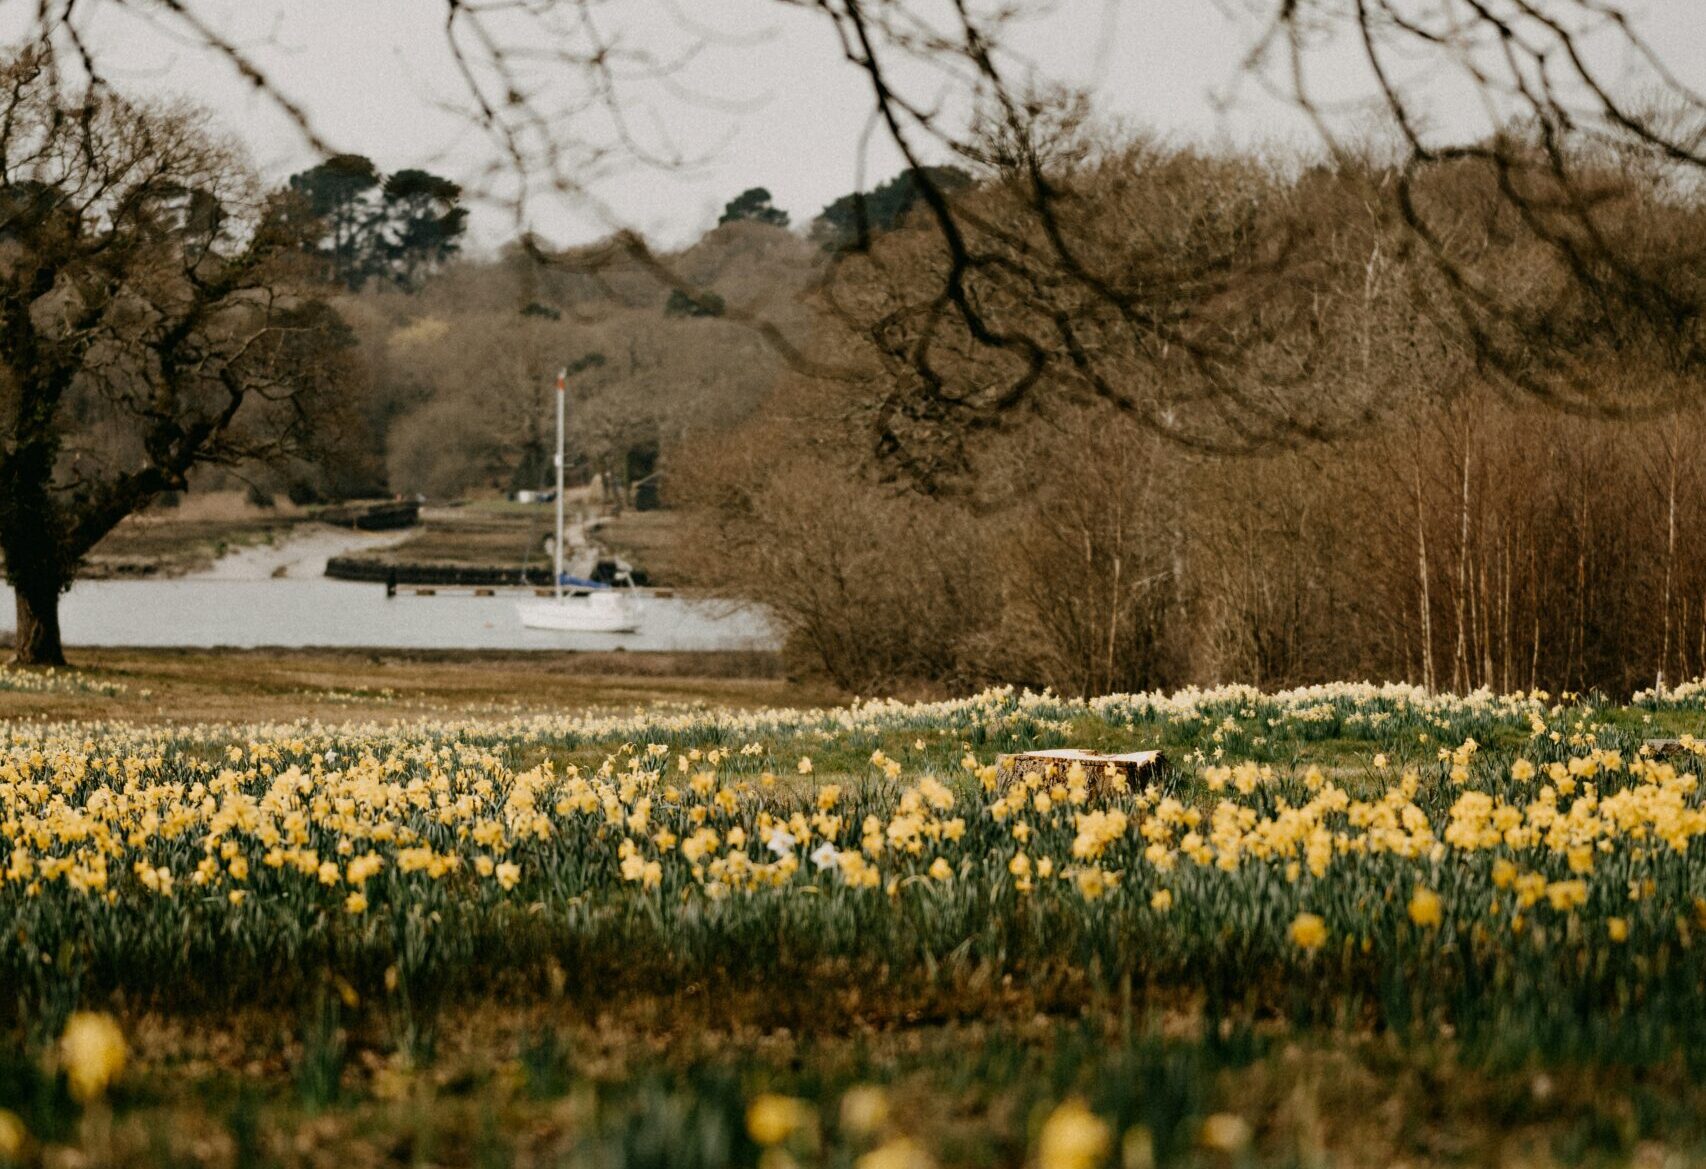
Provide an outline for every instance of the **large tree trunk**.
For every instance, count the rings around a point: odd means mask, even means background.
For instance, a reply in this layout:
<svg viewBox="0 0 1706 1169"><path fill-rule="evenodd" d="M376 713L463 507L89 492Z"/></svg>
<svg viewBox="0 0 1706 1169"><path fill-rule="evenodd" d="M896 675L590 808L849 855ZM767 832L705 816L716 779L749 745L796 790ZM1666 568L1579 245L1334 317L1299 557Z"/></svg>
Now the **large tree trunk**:
<svg viewBox="0 0 1706 1169"><path fill-rule="evenodd" d="M15 583L16 613L16 639L15 662L22 665L60 666L65 664L59 619L60 590L55 586Z"/></svg>

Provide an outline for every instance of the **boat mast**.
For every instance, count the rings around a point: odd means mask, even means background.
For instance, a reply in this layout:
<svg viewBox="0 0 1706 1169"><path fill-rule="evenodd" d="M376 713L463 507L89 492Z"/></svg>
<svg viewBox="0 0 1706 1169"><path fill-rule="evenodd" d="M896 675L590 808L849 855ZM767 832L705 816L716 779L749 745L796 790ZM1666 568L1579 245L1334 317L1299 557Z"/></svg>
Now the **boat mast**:
<svg viewBox="0 0 1706 1169"><path fill-rule="evenodd" d="M556 530L553 580L556 599L561 600L563 595L564 549L564 455L565 431L566 369L560 369L556 381L556 412L557 446L555 461L556 488L555 493L555 516Z"/></svg>

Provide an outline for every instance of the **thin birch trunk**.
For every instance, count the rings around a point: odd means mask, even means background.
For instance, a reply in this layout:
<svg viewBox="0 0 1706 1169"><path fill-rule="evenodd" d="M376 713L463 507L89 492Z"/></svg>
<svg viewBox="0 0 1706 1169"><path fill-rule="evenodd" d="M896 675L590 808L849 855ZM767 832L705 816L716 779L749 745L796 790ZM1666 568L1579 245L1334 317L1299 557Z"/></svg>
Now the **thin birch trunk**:
<svg viewBox="0 0 1706 1169"><path fill-rule="evenodd" d="M1415 489L1417 524L1420 636L1424 690L1431 693L1436 689L1431 622L1431 605L1426 534L1426 516L1423 494L1419 451L1416 458Z"/></svg>

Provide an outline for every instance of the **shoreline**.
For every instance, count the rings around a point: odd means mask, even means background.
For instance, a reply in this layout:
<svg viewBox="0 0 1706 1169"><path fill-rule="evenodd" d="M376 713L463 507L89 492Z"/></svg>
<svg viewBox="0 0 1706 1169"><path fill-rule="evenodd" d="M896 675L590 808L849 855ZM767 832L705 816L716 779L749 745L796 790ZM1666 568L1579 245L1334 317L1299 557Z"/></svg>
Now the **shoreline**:
<svg viewBox="0 0 1706 1169"><path fill-rule="evenodd" d="M321 648L258 648L220 649L71 646L68 667L55 670L0 668L0 720L70 719L151 724L403 721L474 714L510 716L601 708L631 709L661 704L739 707L840 705L846 697L827 683L790 678L779 654L756 651L569 651L547 655L536 651Z"/></svg>
<svg viewBox="0 0 1706 1169"><path fill-rule="evenodd" d="M332 561L356 552L371 552L395 546L407 539L407 532L368 532L311 521L297 527L282 541L233 549L204 569L185 573L173 579L197 581L251 581L275 579L318 579L329 575L328 566Z"/></svg>
<svg viewBox="0 0 1706 1169"><path fill-rule="evenodd" d="M689 597L662 591L645 591L638 629L627 633L574 632L531 629L521 622L514 590L406 588L391 596L382 585L288 576L243 579L197 578L79 582L63 598L59 612L66 646L179 647L189 649L281 647L336 649L511 651L549 655L579 651L642 652L771 651L781 649L782 633L763 609L716 597ZM7 590L0 585L0 606L5 606ZM0 613L0 627L11 628Z"/></svg>
<svg viewBox="0 0 1706 1169"><path fill-rule="evenodd" d="M321 520L323 510L284 503L263 509L231 491L197 495L171 507L157 507L129 518L97 546L78 575L79 582L293 579L322 578L384 585L394 572L398 583L427 587L546 587L550 586L549 508L497 500L469 500L423 507L418 524L384 532L360 531ZM675 591L691 583L678 565L682 517L669 512L627 513L617 517L592 516L579 509L571 518L567 571L589 577L599 557L623 558L653 587Z"/></svg>

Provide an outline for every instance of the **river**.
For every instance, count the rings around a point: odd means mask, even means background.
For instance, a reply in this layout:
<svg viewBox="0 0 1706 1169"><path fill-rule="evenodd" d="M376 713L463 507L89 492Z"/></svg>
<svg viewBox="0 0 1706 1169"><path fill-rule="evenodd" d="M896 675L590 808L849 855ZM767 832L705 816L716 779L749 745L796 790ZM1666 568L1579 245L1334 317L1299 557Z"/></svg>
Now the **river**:
<svg viewBox="0 0 1706 1169"><path fill-rule="evenodd" d="M756 608L682 597L636 596L640 627L632 634L564 633L523 628L515 604L533 594L519 590L487 597L455 592L420 597L405 589L390 599L381 585L328 580L322 574L328 556L383 546L397 536L320 529L274 546L246 549L221 559L207 571L173 579L82 581L61 600L62 633L67 646L184 647L357 647L415 649L704 651L774 649L779 641L765 614ZM0 630L16 629L10 589L0 589Z"/></svg>

